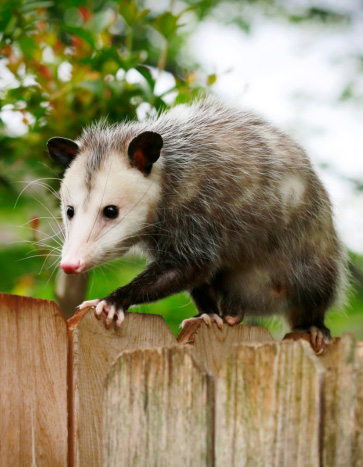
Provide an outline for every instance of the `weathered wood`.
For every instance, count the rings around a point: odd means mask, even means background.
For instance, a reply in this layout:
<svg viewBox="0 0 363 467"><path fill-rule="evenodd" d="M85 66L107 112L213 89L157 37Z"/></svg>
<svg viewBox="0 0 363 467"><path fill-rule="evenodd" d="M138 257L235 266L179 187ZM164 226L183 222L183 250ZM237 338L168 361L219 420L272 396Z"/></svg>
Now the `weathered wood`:
<svg viewBox="0 0 363 467"><path fill-rule="evenodd" d="M274 343L267 329L250 326L225 326L223 330L200 323L187 324L177 340L186 346L178 345L161 317L134 313L126 314L126 321L119 330L106 330L103 321L96 320L93 311L76 314L69 322L68 395L70 432L68 465L91 466L103 465L140 466L148 465L163 466L292 466L363 466L363 343L348 335L336 340L323 356L315 357L307 341ZM67 466L67 327L56 305L48 301L0 294L0 440L0 466L20 465ZM119 355L107 380L104 403L106 410L103 422L104 381L111 365Z"/></svg>
<svg viewBox="0 0 363 467"><path fill-rule="evenodd" d="M54 302L4 294L0 294L0 380L1 384L0 399L0 466L67 466L67 461L67 329L66 323Z"/></svg>
<svg viewBox="0 0 363 467"><path fill-rule="evenodd" d="M252 342L272 342L273 338L267 329L262 327L245 325L231 326L224 324L223 329L219 329L215 322L209 327L203 322L192 322L186 324L177 339L179 344L188 344L194 347L196 356L199 360L212 375L217 376L223 364L233 350L236 344Z"/></svg>
<svg viewBox="0 0 363 467"><path fill-rule="evenodd" d="M303 331L292 331L290 332L284 336L283 340L291 340L295 341L304 340L310 343L311 345L311 338L310 333ZM329 344L325 344L318 354L320 358L321 357L326 354L329 354L333 346L335 346L340 340L340 338L335 337L334 336ZM312 349L315 351L312 345Z"/></svg>
<svg viewBox="0 0 363 467"><path fill-rule="evenodd" d="M170 330L161 316L137 313L126 313L125 321L119 329L105 329L104 320L97 320L92 310L86 310L77 314L68 321L70 345L69 376L70 404L70 430L69 457L70 465L90 467L102 465L102 405L104 385L104 381L111 364L122 351L148 347L171 345L176 343L175 339Z"/></svg>
<svg viewBox="0 0 363 467"><path fill-rule="evenodd" d="M216 466L319 466L319 444L321 427L320 422L322 381L324 369L307 342L288 342L266 344L244 344L237 346L223 366L218 378L216 388Z"/></svg>
<svg viewBox="0 0 363 467"><path fill-rule="evenodd" d="M213 378L203 370L193 357L193 349L181 346L124 352L111 369L106 385L104 417L104 466L141 467L149 466L166 467L194 466L200 467L213 465Z"/></svg>
<svg viewBox="0 0 363 467"><path fill-rule="evenodd" d="M324 416L322 421L324 426L323 447L323 464L330 467L337 466L345 467L356 466L363 466L363 348L362 343L357 343L353 336L346 334L322 360L326 368L324 387Z"/></svg>

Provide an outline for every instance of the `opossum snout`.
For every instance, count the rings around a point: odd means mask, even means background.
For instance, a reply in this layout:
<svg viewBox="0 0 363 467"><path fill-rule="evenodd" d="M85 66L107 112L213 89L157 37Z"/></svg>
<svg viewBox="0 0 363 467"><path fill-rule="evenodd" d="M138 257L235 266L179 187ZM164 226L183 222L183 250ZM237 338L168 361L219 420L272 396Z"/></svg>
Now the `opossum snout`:
<svg viewBox="0 0 363 467"><path fill-rule="evenodd" d="M68 274L77 274L82 272L85 268L85 263L84 259L75 257L67 257L61 261L60 265L64 272Z"/></svg>

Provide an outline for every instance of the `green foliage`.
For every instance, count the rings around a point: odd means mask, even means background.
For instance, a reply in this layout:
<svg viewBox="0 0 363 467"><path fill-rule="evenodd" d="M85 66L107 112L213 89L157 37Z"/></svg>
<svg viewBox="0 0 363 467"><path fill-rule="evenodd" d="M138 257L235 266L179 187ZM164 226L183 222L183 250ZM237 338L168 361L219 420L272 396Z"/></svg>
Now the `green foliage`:
<svg viewBox="0 0 363 467"><path fill-rule="evenodd" d="M176 16L170 11L164 11L157 15L142 6L142 2L124 0L117 2L47 1L33 2L25 0L17 0L3 5L0 23L0 28L3 32L0 45L7 69L12 75L14 82L1 92L1 108L16 112L28 130L21 138L10 138L2 121L0 128L0 143L8 155L2 162L9 166L19 159L31 170L37 160L45 157L45 141L58 133L73 139L93 120L106 116L110 123L124 119L137 118L137 110L141 103L150 103L149 114L166 108L176 94L179 101L187 101L202 91L188 79L190 71L177 68L178 52L183 43L184 37L178 23L184 12ZM161 95L155 95L155 82L165 66L173 76L176 83ZM140 73L140 79L130 78L128 73L131 69ZM169 50L169 56L164 58L166 46Z"/></svg>
<svg viewBox="0 0 363 467"><path fill-rule="evenodd" d="M106 117L110 123L137 118L141 103L149 115L166 108L174 102L187 102L204 91L195 81L195 68L183 69L178 64L178 54L186 39L182 24L184 14L191 11L188 5L176 15L168 8L156 13L145 7L144 2L127 0L113 1L43 1L15 0L1 5L0 24L0 47L2 62L12 79L0 92L0 110L9 112L18 119L20 130L11 135L4 119L4 113L0 113L0 141L3 156L0 161L0 196L3 201L0 220L4 226L0 239L0 245L10 237L27 243L13 243L5 248L0 248L0 262L7 265L0 273L0 278L3 291L54 299L53 293L58 261L57 253L47 246L52 240L45 237L53 235L52 229L58 230L57 219L51 218L58 211L58 199L45 191L46 182L50 191L58 188L61 169L51 161L46 151L46 140L55 135L76 138L85 126L96 120ZM100 269L92 273L89 294L103 296L132 278L142 267L142 261L129 263L126 259L115 269L105 275ZM155 306L171 314L170 323L175 331L181 317L169 311L181 306L189 308L189 315L194 314L194 307L184 295ZM164 69L169 73L170 88L158 93L154 91ZM24 186L20 181L30 182L39 178L47 178L32 185L17 199ZM155 310L154 306L146 307L142 311ZM14 227L23 224L23 228Z"/></svg>
<svg viewBox="0 0 363 467"><path fill-rule="evenodd" d="M53 299L55 273L58 259L42 238L54 234L48 227L48 221L52 221L55 230L57 219L44 219L58 214L58 201L51 192L58 187L58 181L61 171L50 159L46 151L46 140L56 135L75 139L90 122L107 116L109 123L139 117L141 106L151 115L175 103L187 102L204 92L216 82L217 76L211 72L202 85L197 79L198 65L191 63L188 69L181 67L181 50L187 39L187 24L199 21L213 13L223 0L184 0L175 3L171 0L168 8L154 10L146 0L64 0L60 1L4 0L0 7L0 56L4 78L11 77L5 87L0 88L0 196L1 202L0 221L4 226L0 236L0 265L0 282L2 291ZM243 8L256 8L268 15L278 15L298 24L307 21L335 22L350 20L326 8L299 9L299 15L286 3L269 0L228 0L239 13L224 20L238 25L245 33L250 31L249 17L242 14ZM104 296L116 287L126 283L143 268L142 261L125 259L109 270L98 269L92 274L87 297ZM182 294L153 305L138 307L140 311L162 313L176 334L181 320L196 313L194 306L186 295ZM363 307L363 291L359 288L351 297L351 307L346 314L333 314L329 324L337 336L344 329L352 329L359 338L363 337L355 327L362 323ZM24 186L20 181L30 181L47 176L50 193L45 190L42 181L25 191L17 202L17 198ZM172 83L169 89L156 93L157 84L165 69ZM5 119L7 112L19 121L15 133L10 133ZM269 321L268 325L278 337L283 330L278 321ZM354 89L353 85L342 94L342 99L350 98ZM8 244L9 240L30 242ZM47 255L50 261L44 265L44 259ZM362 259L354 258L356 265ZM24 228L14 227L25 223Z"/></svg>

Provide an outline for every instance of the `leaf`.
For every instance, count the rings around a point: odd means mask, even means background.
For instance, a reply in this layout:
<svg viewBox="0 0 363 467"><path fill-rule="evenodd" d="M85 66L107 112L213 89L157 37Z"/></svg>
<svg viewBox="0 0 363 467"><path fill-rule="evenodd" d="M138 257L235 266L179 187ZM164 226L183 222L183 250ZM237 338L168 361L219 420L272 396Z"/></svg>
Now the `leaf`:
<svg viewBox="0 0 363 467"><path fill-rule="evenodd" d="M156 96L154 100L154 105L156 109L158 112L166 110L168 107L168 106L162 98L158 96Z"/></svg>
<svg viewBox="0 0 363 467"><path fill-rule="evenodd" d="M16 16L14 14L9 20L4 31L5 36L6 35L9 35L13 33L17 24L18 20Z"/></svg>
<svg viewBox="0 0 363 467"><path fill-rule="evenodd" d="M18 43L20 48L25 56L30 57L32 57L34 52L38 49L37 45L35 43L34 39L30 36L24 36L20 38L19 37Z"/></svg>
<svg viewBox="0 0 363 467"><path fill-rule="evenodd" d="M125 1L121 4L120 13L129 27L131 27L137 22L138 18L138 11L137 7L133 2Z"/></svg>
<svg viewBox="0 0 363 467"><path fill-rule="evenodd" d="M106 10L96 13L93 17L90 23L90 30L94 32L95 33L99 33L103 31L107 28L113 23L114 19L114 13L111 9L106 9Z"/></svg>
<svg viewBox="0 0 363 467"><path fill-rule="evenodd" d="M161 15L155 19L154 24L155 29L166 39L169 39L173 35L174 35L178 28L178 24L179 16L175 16L170 12L166 12Z"/></svg>
<svg viewBox="0 0 363 467"><path fill-rule="evenodd" d="M103 84L101 81L97 80L85 80L77 84L76 89L82 89L80 90L88 91L99 98L103 97L103 93L104 89Z"/></svg>
<svg viewBox="0 0 363 467"><path fill-rule="evenodd" d="M94 36L92 32L83 28L70 26L65 24L64 27L63 25L64 29L65 30L71 34L79 37L91 45L92 48L96 48L96 41Z"/></svg>
<svg viewBox="0 0 363 467"><path fill-rule="evenodd" d="M137 21L139 21L143 19L145 17L150 13L150 9L145 9L139 12L137 17Z"/></svg>
<svg viewBox="0 0 363 467"><path fill-rule="evenodd" d="M143 76L149 85L152 92L154 91L155 83L155 81L150 70L150 68L144 65L140 65L136 66L137 71Z"/></svg>
<svg viewBox="0 0 363 467"><path fill-rule="evenodd" d="M54 2L52 1L36 1L32 2L26 3L21 7L21 10L23 13L38 9L42 8L46 8L50 7L54 5Z"/></svg>
<svg viewBox="0 0 363 467"><path fill-rule="evenodd" d="M217 80L217 78L216 74L210 74L209 76L208 74L207 80L207 84L208 86L212 86Z"/></svg>

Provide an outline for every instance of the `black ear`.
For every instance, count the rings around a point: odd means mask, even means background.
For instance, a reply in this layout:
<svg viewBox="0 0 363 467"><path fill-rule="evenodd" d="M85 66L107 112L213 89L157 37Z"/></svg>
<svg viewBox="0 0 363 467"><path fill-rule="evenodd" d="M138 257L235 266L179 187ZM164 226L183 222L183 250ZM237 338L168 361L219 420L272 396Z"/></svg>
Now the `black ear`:
<svg viewBox="0 0 363 467"><path fill-rule="evenodd" d="M148 131L142 133L133 139L129 145L128 150L128 155L133 166L137 168L146 175L150 174L152 168L152 164L156 162L160 156L160 152L163 146L163 140L160 134Z"/></svg>
<svg viewBox="0 0 363 467"><path fill-rule="evenodd" d="M52 159L66 167L68 167L74 158L75 158L79 151L78 145L73 141L65 138L57 137L52 137L47 143L48 151Z"/></svg>

